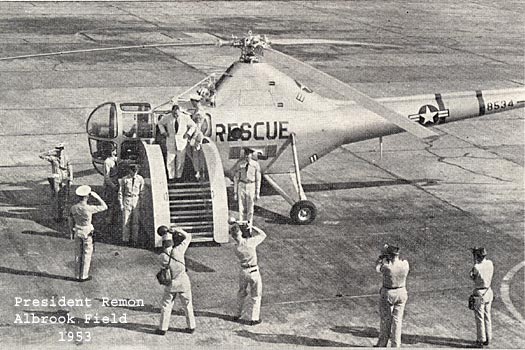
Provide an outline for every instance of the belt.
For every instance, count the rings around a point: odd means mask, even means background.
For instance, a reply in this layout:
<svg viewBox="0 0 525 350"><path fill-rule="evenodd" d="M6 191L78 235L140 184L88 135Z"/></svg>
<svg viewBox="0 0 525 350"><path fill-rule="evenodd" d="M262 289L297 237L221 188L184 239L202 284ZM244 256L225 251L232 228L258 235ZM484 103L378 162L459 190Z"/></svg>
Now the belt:
<svg viewBox="0 0 525 350"><path fill-rule="evenodd" d="M126 194L125 196L124 194L124 197L128 197L131 198L135 197L139 197L138 193L137 195L130 195Z"/></svg>
<svg viewBox="0 0 525 350"><path fill-rule="evenodd" d="M258 266L256 265L242 265L241 263L241 268L246 269L250 268L254 268Z"/></svg>
<svg viewBox="0 0 525 350"><path fill-rule="evenodd" d="M247 181L239 180L239 182L247 184L255 183L255 181Z"/></svg>
<svg viewBox="0 0 525 350"><path fill-rule="evenodd" d="M481 290L488 289L491 287L483 287L479 288L474 288L477 290Z"/></svg>
<svg viewBox="0 0 525 350"><path fill-rule="evenodd" d="M383 286L383 288L391 290L396 289L405 288L404 286L394 287L389 287Z"/></svg>

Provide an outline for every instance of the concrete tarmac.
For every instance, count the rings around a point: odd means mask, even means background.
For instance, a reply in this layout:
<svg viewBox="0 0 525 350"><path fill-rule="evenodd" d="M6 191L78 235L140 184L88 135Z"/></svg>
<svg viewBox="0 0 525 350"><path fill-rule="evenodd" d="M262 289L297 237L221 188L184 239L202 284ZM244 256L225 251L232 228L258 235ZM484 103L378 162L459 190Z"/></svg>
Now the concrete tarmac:
<svg viewBox="0 0 525 350"><path fill-rule="evenodd" d="M441 137L431 148L405 133L385 138L383 155L380 159L378 139L344 146L303 170L306 194L319 207L318 219L310 226L293 226L288 218L289 207L280 196L264 195L257 205L255 223L269 234L258 250L263 283L262 324L251 327L232 322L237 285L237 261L229 246L192 246L187 252L187 263L193 287L197 332L191 335L181 332L186 323L177 303L169 332L163 337L153 334L160 317L159 303L162 292L154 277L158 269L155 252L115 245L106 238L97 243L92 265L93 281L81 284L73 281L73 247L64 225L53 222L47 182L48 164L37 157L39 152L52 148L57 141L65 142L76 173L75 184L102 185L102 179L92 167L84 124L91 110L105 101L144 101L160 105L209 74L224 69L239 56L237 50L211 47L113 51L0 62L0 147L0 257L0 346L7 348L62 348L81 343L89 348L193 348L198 347L249 348L371 347L377 340L379 321L377 299L382 277L374 271L374 262L383 243L398 244L411 267L408 283L409 298L403 325L403 346L422 348L446 347L471 348L475 339L474 317L466 303L473 285L468 276L472 261L469 247L484 245L495 265L492 348L525 348L524 221L524 111L517 110L435 127ZM196 37L240 35L249 29L277 38L325 38L397 45L401 48L378 48L329 45L277 47L375 97L399 96L454 91L517 87L525 85L523 2L482 0L467 2L444 1L369 1L338 2L0 2L0 57L95 47L191 40ZM39 299L90 298L91 306L15 306L15 298ZM63 316L69 313L74 321L66 324L16 323L17 315ZM94 323L95 315L125 317L126 322ZM130 300L127 306L104 306L104 298ZM82 332L83 341L67 341L67 332Z"/></svg>

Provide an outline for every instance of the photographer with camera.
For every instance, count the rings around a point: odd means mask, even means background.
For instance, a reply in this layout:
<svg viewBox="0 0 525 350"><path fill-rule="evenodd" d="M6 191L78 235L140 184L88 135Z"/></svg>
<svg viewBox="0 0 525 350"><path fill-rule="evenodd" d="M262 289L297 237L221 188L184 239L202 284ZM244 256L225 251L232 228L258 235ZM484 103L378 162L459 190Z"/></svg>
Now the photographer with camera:
<svg viewBox="0 0 525 350"><path fill-rule="evenodd" d="M171 313L174 305L175 297L178 295L186 316L187 326L184 332L192 334L195 330L196 324L193 310L191 286L188 274L186 273L185 258L185 253L191 241L192 235L179 228L173 227L169 229L165 226L161 226L157 229L157 233L163 238L163 251L160 256L161 266L169 268L170 272L171 280L164 288L164 293L162 298L161 313L159 329L156 330L156 334L165 335L169 327Z"/></svg>
<svg viewBox="0 0 525 350"><path fill-rule="evenodd" d="M484 346L488 346L492 338L491 311L492 302L494 297L491 287L491 283L494 271L494 267L492 261L486 258L487 253L485 248L471 248L473 256L474 264L470 272L470 278L474 281L475 287L472 293L473 303L472 307L474 312L476 325L477 335L476 346L481 348Z"/></svg>
<svg viewBox="0 0 525 350"><path fill-rule="evenodd" d="M380 311L380 332L378 342L374 347L386 347L389 339L391 340L391 347L401 347L401 333L404 310L408 297L406 286L406 279L409 272L409 262L399 258L399 248L391 245L385 244L379 257L376 262L376 271L383 274L383 284L380 293L379 307Z"/></svg>
<svg viewBox="0 0 525 350"><path fill-rule="evenodd" d="M230 234L235 242L235 246L234 251L240 262L239 281L239 289L237 293L238 305L237 312L233 319L244 322L249 325L256 325L261 323L260 312L262 293L262 282L257 260L256 247L263 242L266 237L265 232L255 226L251 226L251 223L244 221L237 221L233 218L229 219L230 226ZM244 315L247 319L245 320L241 319ZM245 300L249 293L250 298Z"/></svg>

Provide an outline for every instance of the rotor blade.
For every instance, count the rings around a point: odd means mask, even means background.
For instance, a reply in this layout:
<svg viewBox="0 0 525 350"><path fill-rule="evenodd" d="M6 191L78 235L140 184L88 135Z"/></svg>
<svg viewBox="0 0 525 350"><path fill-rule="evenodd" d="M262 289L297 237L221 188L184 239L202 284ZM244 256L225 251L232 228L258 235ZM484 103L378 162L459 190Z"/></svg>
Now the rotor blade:
<svg viewBox="0 0 525 350"><path fill-rule="evenodd" d="M122 46L108 47L87 49L83 49L62 51L34 54L16 56L6 57L1 57L0 61L12 60L29 58L53 56L74 54L81 53L96 52L107 51L120 50L137 49L141 49L163 47L174 47L176 46L181 47L188 46L186 47L199 46L214 46L217 44L216 41L210 42L199 42L177 43L149 44L136 45Z"/></svg>
<svg viewBox="0 0 525 350"><path fill-rule="evenodd" d="M370 43L353 41L343 40L316 39L315 39L271 39L269 44L276 45L299 45L322 44L329 44L351 46L372 47L383 48L400 48L403 46L396 45L376 43Z"/></svg>
<svg viewBox="0 0 525 350"><path fill-rule="evenodd" d="M319 81L329 81L330 85L334 88L343 96L348 99L353 101L383 118L396 125L402 129L425 141L432 141L440 136L437 133L414 122L402 115L378 102L372 98L347 84L305 63L275 49L270 48L265 50L264 58L276 63L277 66L282 65L288 65L299 70L299 74L305 75Z"/></svg>

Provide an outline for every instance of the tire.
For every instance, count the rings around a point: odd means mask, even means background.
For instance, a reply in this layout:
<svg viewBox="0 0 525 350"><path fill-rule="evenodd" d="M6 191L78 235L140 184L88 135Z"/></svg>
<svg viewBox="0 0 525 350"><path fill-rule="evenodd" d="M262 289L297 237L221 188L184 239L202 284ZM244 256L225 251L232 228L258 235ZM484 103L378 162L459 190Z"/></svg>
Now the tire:
<svg viewBox="0 0 525 350"><path fill-rule="evenodd" d="M298 225L303 225L310 224L316 218L317 210L315 205L311 202L307 200L302 200L295 203L292 207L290 211L290 216L293 222Z"/></svg>

